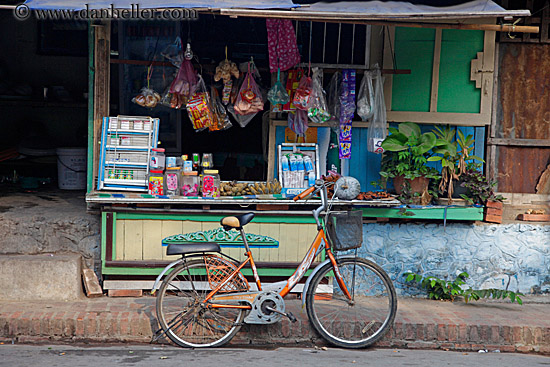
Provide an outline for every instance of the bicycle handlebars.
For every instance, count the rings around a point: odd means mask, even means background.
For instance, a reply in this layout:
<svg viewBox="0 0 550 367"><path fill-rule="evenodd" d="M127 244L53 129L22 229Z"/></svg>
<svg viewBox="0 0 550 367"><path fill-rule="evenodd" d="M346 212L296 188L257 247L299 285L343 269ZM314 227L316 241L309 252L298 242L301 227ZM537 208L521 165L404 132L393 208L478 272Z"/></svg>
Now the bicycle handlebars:
<svg viewBox="0 0 550 367"><path fill-rule="evenodd" d="M319 216L323 211L327 209L328 201L327 192L327 188L326 190L327 184L322 180L317 180L314 186L312 186L305 190L301 193L293 198L295 202L306 197L307 196L316 191L320 191L321 195L321 201L322 203L320 207L312 211L314 219L315 219L318 229L321 229L322 227L319 220Z"/></svg>

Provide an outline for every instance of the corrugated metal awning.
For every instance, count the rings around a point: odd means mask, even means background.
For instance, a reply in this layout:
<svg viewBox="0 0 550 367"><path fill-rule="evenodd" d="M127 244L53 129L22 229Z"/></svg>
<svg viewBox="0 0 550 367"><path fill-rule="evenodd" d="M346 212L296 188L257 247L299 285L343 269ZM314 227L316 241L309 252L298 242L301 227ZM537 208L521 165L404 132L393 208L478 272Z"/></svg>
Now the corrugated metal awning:
<svg viewBox="0 0 550 367"><path fill-rule="evenodd" d="M28 0L24 3L31 9L70 9L74 10L89 9L110 9L111 5L116 9L131 9L138 4L141 9L187 8L218 9L224 8L231 9L289 9L299 6L294 4L291 0L179 0L145 0L141 1L131 0L99 0L93 1L71 0Z"/></svg>

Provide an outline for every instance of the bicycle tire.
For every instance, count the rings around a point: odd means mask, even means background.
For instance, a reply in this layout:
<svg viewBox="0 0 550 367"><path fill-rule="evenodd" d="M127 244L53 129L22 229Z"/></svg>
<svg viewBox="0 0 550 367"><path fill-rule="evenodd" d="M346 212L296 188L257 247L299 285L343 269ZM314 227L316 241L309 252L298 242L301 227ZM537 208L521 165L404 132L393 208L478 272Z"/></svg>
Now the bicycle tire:
<svg viewBox="0 0 550 367"><path fill-rule="evenodd" d="M390 279L383 269L371 261L361 258L346 258L337 260L339 270L352 297L352 303L346 297L334 277L332 263L325 264L314 276L306 294L306 308L309 319L314 327L327 341L336 346L346 348L361 348L366 347L378 341L385 335L392 325L396 315L397 305L397 299L394 287Z"/></svg>
<svg viewBox="0 0 550 367"><path fill-rule="evenodd" d="M157 295L156 306L157 318L166 335L175 343L183 347L199 348L208 347L219 347L230 341L239 330L242 324L246 311L242 309L232 309L228 308L212 309L205 307L201 307L202 302L211 289L206 274L206 265L202 258L178 266L165 277Z"/></svg>

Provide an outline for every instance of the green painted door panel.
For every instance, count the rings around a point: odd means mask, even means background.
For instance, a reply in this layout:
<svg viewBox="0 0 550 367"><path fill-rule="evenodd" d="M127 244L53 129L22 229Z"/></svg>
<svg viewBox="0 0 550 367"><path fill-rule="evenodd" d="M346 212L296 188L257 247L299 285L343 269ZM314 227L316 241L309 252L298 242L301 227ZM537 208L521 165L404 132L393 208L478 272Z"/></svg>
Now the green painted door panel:
<svg viewBox="0 0 550 367"><path fill-rule="evenodd" d="M417 29L396 27L395 34L395 44L394 53L396 69L410 69L412 74L402 74L394 75L393 79L392 94L392 111L401 111L429 112L432 77L433 61L435 37L435 29Z"/></svg>
<svg viewBox="0 0 550 367"><path fill-rule="evenodd" d="M480 113L481 90L475 87L475 82L470 80L471 60L477 58L477 52L482 52L484 45L484 32L471 30L450 30L442 30L441 58L439 72L439 82L437 112L444 112L473 113Z"/></svg>

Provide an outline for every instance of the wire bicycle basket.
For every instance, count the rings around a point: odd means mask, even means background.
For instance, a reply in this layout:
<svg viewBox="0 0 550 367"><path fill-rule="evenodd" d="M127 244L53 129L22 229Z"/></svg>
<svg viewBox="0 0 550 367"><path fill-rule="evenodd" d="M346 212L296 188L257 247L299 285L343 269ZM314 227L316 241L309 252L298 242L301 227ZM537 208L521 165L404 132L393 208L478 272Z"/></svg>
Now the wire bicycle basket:
<svg viewBox="0 0 550 367"><path fill-rule="evenodd" d="M222 283L232 274L236 267L233 263L225 259L215 255L209 255L204 257L207 273L208 281L210 285L211 289L215 289L218 285ZM246 291L249 289L249 285L245 277L239 272L235 277L225 284L222 287L218 292L227 292Z"/></svg>
<svg viewBox="0 0 550 367"><path fill-rule="evenodd" d="M362 211L357 210L355 211L347 211L329 212L326 224L325 225L329 242L331 244L334 251L344 251L359 248L362 244Z"/></svg>

